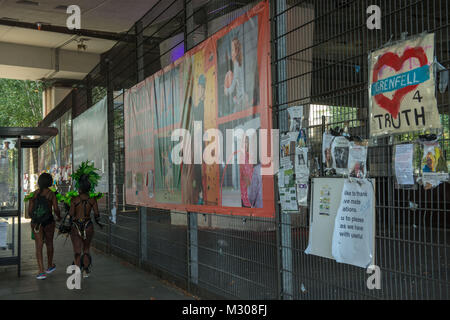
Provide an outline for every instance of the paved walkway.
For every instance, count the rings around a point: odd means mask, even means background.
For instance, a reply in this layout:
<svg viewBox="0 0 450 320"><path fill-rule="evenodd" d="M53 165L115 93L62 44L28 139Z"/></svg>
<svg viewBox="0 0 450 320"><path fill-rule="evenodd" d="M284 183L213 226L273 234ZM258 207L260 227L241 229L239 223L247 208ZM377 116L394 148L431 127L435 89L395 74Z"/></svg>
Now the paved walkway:
<svg viewBox="0 0 450 320"><path fill-rule="evenodd" d="M89 278L82 279L81 290L69 290L66 285L67 278L66 269L73 259L70 238L65 242L65 238L60 236L55 241L55 262L58 268L44 280L36 280L37 266L34 251L34 242L30 238L30 225L25 222L22 226L22 253L22 276L18 279L16 267L9 267L0 271L0 300L45 299L59 300L88 299L112 300L117 299L140 300L195 300L194 297L188 295L183 291L163 281L149 273L122 261L118 258L112 257L93 249L92 253L93 261L92 272ZM46 261L46 249L44 249L44 260Z"/></svg>

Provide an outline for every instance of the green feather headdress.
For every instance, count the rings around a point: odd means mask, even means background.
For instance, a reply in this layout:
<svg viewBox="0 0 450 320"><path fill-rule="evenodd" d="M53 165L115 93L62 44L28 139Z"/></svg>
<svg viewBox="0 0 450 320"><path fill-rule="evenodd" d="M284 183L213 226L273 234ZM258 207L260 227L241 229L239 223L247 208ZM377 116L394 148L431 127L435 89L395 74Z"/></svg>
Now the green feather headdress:
<svg viewBox="0 0 450 320"><path fill-rule="evenodd" d="M103 197L103 193L99 192L95 192L95 188L96 188L101 177L96 171L100 171L99 169L95 168L93 162L92 164L88 163L91 161L82 162L78 169L71 176L75 183L75 187L78 191L79 185L79 180L83 174L88 175L88 179L91 184L91 188L89 191L89 197L98 200ZM72 198L77 197L79 194L76 190L70 191L63 195L59 193L56 193L57 200L59 202L63 202L70 206ZM30 200L35 196L33 192L25 197L24 201L26 202ZM56 189L52 187L50 190L56 192Z"/></svg>
<svg viewBox="0 0 450 320"><path fill-rule="evenodd" d="M75 189L78 190L79 188L79 179L80 179L82 175L87 175L89 181L91 185L90 193L94 193L99 181L102 177L95 171L100 171L99 169L95 168L93 162L91 165L89 160L84 162L82 162L78 169L71 176L72 178L75 182Z"/></svg>

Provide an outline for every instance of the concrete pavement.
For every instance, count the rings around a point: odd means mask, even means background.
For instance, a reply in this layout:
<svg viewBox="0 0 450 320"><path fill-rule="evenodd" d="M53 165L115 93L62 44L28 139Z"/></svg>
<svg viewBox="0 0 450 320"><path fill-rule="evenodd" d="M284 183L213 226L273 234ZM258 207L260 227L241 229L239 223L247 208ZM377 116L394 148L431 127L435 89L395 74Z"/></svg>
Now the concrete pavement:
<svg viewBox="0 0 450 320"><path fill-rule="evenodd" d="M55 241L55 254L54 261L57 267L53 273L47 276L47 280L36 280L37 266L34 250L34 243L30 238L30 229L29 224L22 224L22 262L23 266L21 278L17 277L16 267L9 267L0 271L0 300L33 300L37 299L52 300L94 299L107 300L125 299L130 300L196 300L194 297L149 273L131 265L115 257L106 255L92 248L93 265L90 277L81 281L81 290L69 290L65 284L70 274L66 274L66 267L71 264L73 257L72 245L70 240L60 236ZM44 259L46 268L46 250L44 246Z"/></svg>

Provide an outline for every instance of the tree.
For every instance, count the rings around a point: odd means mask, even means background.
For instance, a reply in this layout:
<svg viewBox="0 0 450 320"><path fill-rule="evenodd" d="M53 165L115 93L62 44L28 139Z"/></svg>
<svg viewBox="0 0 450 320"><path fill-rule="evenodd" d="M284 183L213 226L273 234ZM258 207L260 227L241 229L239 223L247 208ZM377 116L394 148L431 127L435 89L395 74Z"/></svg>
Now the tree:
<svg viewBox="0 0 450 320"><path fill-rule="evenodd" d="M44 85L42 82L34 81L24 81L8 79L0 79L0 126L5 127L34 127L38 125L38 122L42 120L42 93L44 89Z"/></svg>

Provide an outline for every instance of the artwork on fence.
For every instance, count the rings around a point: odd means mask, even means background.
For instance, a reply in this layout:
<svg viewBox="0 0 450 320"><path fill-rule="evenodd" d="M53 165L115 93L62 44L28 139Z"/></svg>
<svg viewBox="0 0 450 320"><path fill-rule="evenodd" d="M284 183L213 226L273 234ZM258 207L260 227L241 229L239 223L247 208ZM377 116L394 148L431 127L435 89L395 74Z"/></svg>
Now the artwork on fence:
<svg viewBox="0 0 450 320"><path fill-rule="evenodd" d="M439 143L438 139L428 141L420 141L422 157L421 160L421 182L426 190L434 188L438 186L443 182L447 182L450 181L450 177L449 172L448 165L445 154Z"/></svg>
<svg viewBox="0 0 450 320"><path fill-rule="evenodd" d="M106 97L73 120L73 168L75 169L83 162L88 160L94 162L94 166L100 169L101 180L95 191L106 193L109 189L108 184L108 126L106 114L107 114L107 102Z"/></svg>
<svg viewBox="0 0 450 320"><path fill-rule="evenodd" d="M267 2L262 2L232 22L170 65L125 92L124 100L125 134L126 200L128 204L186 211L272 217L274 213L274 197L273 176L263 174L267 163L260 157L271 156L272 148L270 144L271 112L270 57L269 8Z"/></svg>
<svg viewBox="0 0 450 320"><path fill-rule="evenodd" d="M434 34L419 36L373 52L368 59L370 68L369 79L370 131L371 136L377 136L417 131L424 129L440 129L441 126L435 93L435 77L432 66L434 60L435 40Z"/></svg>
<svg viewBox="0 0 450 320"><path fill-rule="evenodd" d="M286 212L292 211L294 212L298 211L298 205L296 189L295 160L298 132L289 132L281 136L280 141L280 168L278 174L278 184L280 196L280 201L281 209Z"/></svg>
<svg viewBox="0 0 450 320"><path fill-rule="evenodd" d="M71 109L59 119L50 125L50 126L58 129L59 133L54 137L47 141L38 148L38 173L40 174L44 172L52 174L54 188L64 186L69 187L72 182L71 176L72 172L72 128ZM33 181L38 179L32 175L27 178L27 185L26 192L35 190L36 186Z"/></svg>

